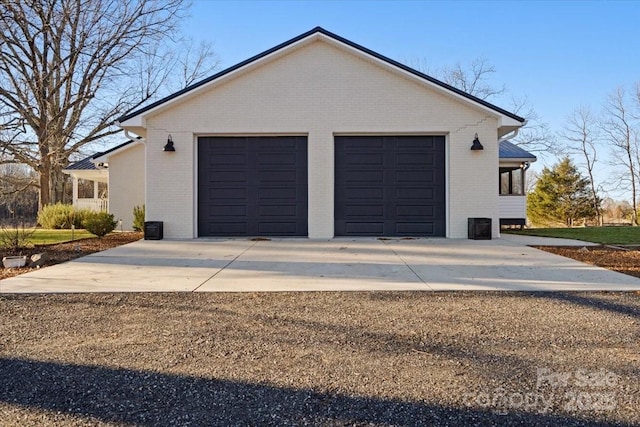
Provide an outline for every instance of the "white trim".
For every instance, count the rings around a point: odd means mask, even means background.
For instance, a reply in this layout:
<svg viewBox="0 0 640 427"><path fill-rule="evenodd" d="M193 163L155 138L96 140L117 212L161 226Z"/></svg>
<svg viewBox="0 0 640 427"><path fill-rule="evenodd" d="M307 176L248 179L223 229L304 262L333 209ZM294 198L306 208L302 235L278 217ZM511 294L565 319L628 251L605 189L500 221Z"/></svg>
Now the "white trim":
<svg viewBox="0 0 640 427"><path fill-rule="evenodd" d="M531 163L537 161L537 158L502 158L504 159L499 159L499 162L500 166L514 164L512 165L517 165L523 162L527 162Z"/></svg>
<svg viewBox="0 0 640 427"><path fill-rule="evenodd" d="M199 237L198 223L199 219L198 217L199 209L199 182L198 178L199 174L199 136L193 133L193 151L193 169L192 167L193 175L193 199L192 203L193 207L192 236L195 239Z"/></svg>
<svg viewBox="0 0 640 427"><path fill-rule="evenodd" d="M451 167L450 166L450 149L451 145L450 140L450 133L448 132L444 135L445 137L445 181L445 238L451 238L451 233L450 229L451 225L451 216L450 193L451 195L450 187L451 183L450 174Z"/></svg>

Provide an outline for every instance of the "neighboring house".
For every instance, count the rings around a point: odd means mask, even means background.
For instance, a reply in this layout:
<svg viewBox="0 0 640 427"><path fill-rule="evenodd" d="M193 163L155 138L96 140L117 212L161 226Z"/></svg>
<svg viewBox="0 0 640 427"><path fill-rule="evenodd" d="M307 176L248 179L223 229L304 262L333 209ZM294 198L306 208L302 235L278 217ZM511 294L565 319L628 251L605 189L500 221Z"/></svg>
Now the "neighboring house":
<svg viewBox="0 0 640 427"><path fill-rule="evenodd" d="M138 171L145 171L146 219L163 222L165 238L190 238L216 236L305 236L324 239L336 236L435 236L466 239L468 217L492 218L492 237L499 237L499 196L494 186L499 165L499 141L513 135L525 123L525 119L318 27L118 120L127 135L139 134L146 153ZM115 174L110 160L110 175Z"/></svg>
<svg viewBox="0 0 640 427"><path fill-rule="evenodd" d="M73 180L73 206L82 209L88 209L96 211L107 211L113 214L115 219L121 222L120 227L124 230L133 230L133 207L144 205L144 146L137 140L130 140L109 150L92 155L69 166L63 171L71 176ZM94 198L78 198L78 179L94 181ZM108 194L106 198L98 194L98 182L108 182Z"/></svg>
<svg viewBox="0 0 640 427"><path fill-rule="evenodd" d="M499 204L500 226L517 226L522 227L526 225L526 173L531 163L537 160L536 156L508 141L501 141L499 145Z"/></svg>

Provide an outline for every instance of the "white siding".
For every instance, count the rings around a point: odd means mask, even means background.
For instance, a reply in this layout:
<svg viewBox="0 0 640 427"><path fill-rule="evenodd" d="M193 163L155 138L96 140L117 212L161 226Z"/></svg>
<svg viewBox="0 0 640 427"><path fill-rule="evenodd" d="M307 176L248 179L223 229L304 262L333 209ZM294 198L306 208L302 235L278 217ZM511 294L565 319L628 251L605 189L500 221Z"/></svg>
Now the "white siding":
<svg viewBox="0 0 640 427"><path fill-rule="evenodd" d="M526 218L526 196L509 195L499 196L499 210L500 218Z"/></svg>
<svg viewBox="0 0 640 427"><path fill-rule="evenodd" d="M334 45L320 40L278 57L256 69L241 74L214 86L210 90L146 117L147 138L146 145L147 218L164 221L164 233L167 238L188 238L197 236L195 210L197 199L196 142L199 135L295 134L308 136L309 176L309 238L333 238L334 190L334 134L436 134L447 135L447 237L466 238L468 217L493 217L494 236L498 236L498 196L495 190L496 173L498 169L497 116L448 96L374 61L366 60ZM166 153L161 150L169 134L174 138L176 153ZM475 132L479 135L485 151L469 151Z"/></svg>

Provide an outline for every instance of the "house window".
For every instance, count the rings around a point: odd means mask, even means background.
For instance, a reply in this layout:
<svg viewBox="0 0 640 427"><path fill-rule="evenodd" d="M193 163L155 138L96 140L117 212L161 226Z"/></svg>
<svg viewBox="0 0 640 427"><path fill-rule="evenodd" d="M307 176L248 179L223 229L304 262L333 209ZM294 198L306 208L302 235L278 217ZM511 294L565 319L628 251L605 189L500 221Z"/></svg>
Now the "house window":
<svg viewBox="0 0 640 427"><path fill-rule="evenodd" d="M524 195L524 172L522 168L518 167L510 167L508 168L500 168L499 183L499 195Z"/></svg>

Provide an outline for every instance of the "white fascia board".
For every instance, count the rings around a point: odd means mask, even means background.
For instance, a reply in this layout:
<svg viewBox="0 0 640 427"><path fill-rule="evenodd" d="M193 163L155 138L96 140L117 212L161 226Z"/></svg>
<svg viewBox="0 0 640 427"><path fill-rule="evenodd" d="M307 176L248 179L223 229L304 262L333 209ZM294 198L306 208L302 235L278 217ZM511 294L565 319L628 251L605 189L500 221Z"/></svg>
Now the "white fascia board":
<svg viewBox="0 0 640 427"><path fill-rule="evenodd" d="M526 125L526 120L525 122L521 122L505 115L500 115L500 120L499 127L521 127L525 125Z"/></svg>
<svg viewBox="0 0 640 427"><path fill-rule="evenodd" d="M104 169L95 170L77 169L65 169L61 171L68 175L82 179L93 180L106 177L108 174L108 170Z"/></svg>
<svg viewBox="0 0 640 427"><path fill-rule="evenodd" d="M143 117L143 114L140 115L132 117L127 120L123 122L119 122L116 124L122 128L142 127L146 127L146 121Z"/></svg>
<svg viewBox="0 0 640 427"><path fill-rule="evenodd" d="M499 159L499 162L500 166L507 166L518 165L524 162L527 162L532 163L538 160L536 159L538 158L507 158L503 159Z"/></svg>

